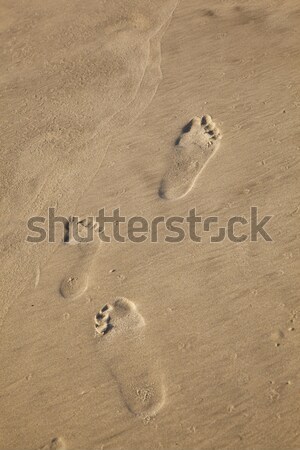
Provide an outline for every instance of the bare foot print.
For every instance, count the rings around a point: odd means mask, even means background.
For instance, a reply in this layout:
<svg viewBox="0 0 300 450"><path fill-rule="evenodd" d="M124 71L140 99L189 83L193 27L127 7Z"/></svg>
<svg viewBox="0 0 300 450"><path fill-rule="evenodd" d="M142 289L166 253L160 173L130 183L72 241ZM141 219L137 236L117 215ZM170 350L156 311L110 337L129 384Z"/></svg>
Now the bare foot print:
<svg viewBox="0 0 300 450"><path fill-rule="evenodd" d="M65 450L66 448L64 440L60 437L56 437L52 439L50 443L40 448L40 450Z"/></svg>
<svg viewBox="0 0 300 450"><path fill-rule="evenodd" d="M99 339L102 349L102 353L112 375L116 381L122 398L127 409L133 414L147 420L156 415L164 404L165 400L165 390L160 371L156 366L155 358L151 359L150 355L152 346L150 342L148 346L144 339L144 329L145 323L143 318L137 310L136 305L129 300L123 297L117 297L112 304L105 305L96 315L94 319L96 335Z"/></svg>
<svg viewBox="0 0 300 450"><path fill-rule="evenodd" d="M186 195L191 190L200 174L212 156L217 150L220 144L221 135L219 130L209 115L204 115L201 120L198 116L193 118L185 128L176 143L174 159L169 170L161 181L159 192L160 197L169 200L176 200Z"/></svg>
<svg viewBox="0 0 300 450"><path fill-rule="evenodd" d="M71 220L65 234L65 246L74 246L79 254L78 260L72 266L61 282L60 287L60 293L65 299L78 297L85 292L88 286L89 276L94 259L99 246L100 240L97 234L99 231L97 227L98 224L93 223L92 218L76 221L76 231L74 234L71 230L74 224L74 220ZM91 242L78 242L78 238L80 237L84 239L89 238L89 236L93 238Z"/></svg>

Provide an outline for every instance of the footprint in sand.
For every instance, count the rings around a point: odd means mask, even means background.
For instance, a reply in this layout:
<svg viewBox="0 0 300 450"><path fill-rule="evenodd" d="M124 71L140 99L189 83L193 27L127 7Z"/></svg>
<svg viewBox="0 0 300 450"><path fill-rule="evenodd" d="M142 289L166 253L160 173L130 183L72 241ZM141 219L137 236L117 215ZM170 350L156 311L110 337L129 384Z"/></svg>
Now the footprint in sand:
<svg viewBox="0 0 300 450"><path fill-rule="evenodd" d="M170 168L162 180L159 191L160 197L169 200L176 200L186 195L192 188L200 174L212 156L217 150L220 144L221 134L212 119L208 114L201 118L195 116L184 129L182 133L176 142L174 159Z"/></svg>
<svg viewBox="0 0 300 450"><path fill-rule="evenodd" d="M80 260L75 264L71 268L61 282L60 287L60 294L65 298L75 298L83 294L88 287L89 275L100 241L98 234L99 234L98 224L94 223L92 218L80 219L78 220L70 219L65 235L65 245L71 246L73 245L77 247L80 254ZM78 242L78 236L84 238L88 236L93 236L93 240L88 243L82 242ZM76 239L71 231L74 225L76 221Z"/></svg>
<svg viewBox="0 0 300 450"><path fill-rule="evenodd" d="M148 347L143 334L145 323L143 318L137 310L136 305L131 301L122 297L117 297L112 304L106 304L94 317L96 336L101 337L100 343L103 351L103 356L113 377L116 381L122 398L127 409L133 414L140 417L145 420L149 419L157 414L165 402L165 389L159 369L155 367L157 362L148 354L152 347L150 342Z"/></svg>
<svg viewBox="0 0 300 450"><path fill-rule="evenodd" d="M63 438L57 437L56 437L52 439L50 443L42 447L40 447L40 450L65 450L66 448L66 446Z"/></svg>

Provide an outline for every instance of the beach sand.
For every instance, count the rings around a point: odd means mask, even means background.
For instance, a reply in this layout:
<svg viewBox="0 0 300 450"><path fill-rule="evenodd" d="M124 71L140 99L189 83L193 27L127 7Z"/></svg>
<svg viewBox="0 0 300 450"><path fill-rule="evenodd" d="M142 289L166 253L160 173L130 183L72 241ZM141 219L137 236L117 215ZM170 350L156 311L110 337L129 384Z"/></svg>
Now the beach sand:
<svg viewBox="0 0 300 450"><path fill-rule="evenodd" d="M86 0L0 0L1 96L1 264L0 325L0 450L53 449L166 449L295 450L300 448L299 355L300 346L299 251L299 152L300 10L297 0L212 0L208 2L197 0ZM251 208L258 208L258 217L272 216L265 228L273 241L264 240L261 234L255 242L247 226L236 225L236 235L247 233L247 239L236 243L227 236L219 242L211 242L211 235L217 235L216 224L211 223L211 233L202 230L200 243L186 235L180 243L165 242L163 224L158 225L157 241L132 242L126 234L125 242L103 242L101 226L88 220L103 207L109 216L117 207L125 218L140 216L151 222L155 217L186 217L193 208L201 218L216 217L223 228L232 217L244 217L250 222ZM28 243L28 219L35 216L46 217L51 206L57 216L80 217L82 230L93 229L97 238L91 244L69 242L61 225L55 242Z"/></svg>

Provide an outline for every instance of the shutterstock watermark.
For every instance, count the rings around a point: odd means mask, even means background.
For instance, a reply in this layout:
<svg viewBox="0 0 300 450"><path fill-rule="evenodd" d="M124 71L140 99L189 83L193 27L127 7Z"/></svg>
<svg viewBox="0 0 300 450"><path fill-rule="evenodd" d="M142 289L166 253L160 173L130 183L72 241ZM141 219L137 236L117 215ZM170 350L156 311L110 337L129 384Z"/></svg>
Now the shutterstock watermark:
<svg viewBox="0 0 300 450"><path fill-rule="evenodd" d="M135 243L142 243L146 241L155 243L163 241L169 243L179 243L187 239L197 243L207 240L212 243L219 243L227 239L234 243L241 243L246 241L255 242L262 240L269 242L273 241L265 227L273 216L269 215L262 215L259 219L258 207L252 205L247 218L243 215L230 217L225 220L218 216L211 216L205 217L198 215L195 208L189 210L187 216L157 216L151 219L141 216L133 216L127 217L121 214L120 208L115 208L109 215L104 208L99 210L97 216L89 216L84 219L76 216L69 217L57 216L54 208L49 208L47 217L39 216L30 217L27 223L28 233L25 240L30 243L40 243L46 241L50 243L64 242L69 244L84 243L89 243L99 240L105 243L116 242L123 243L127 241Z"/></svg>

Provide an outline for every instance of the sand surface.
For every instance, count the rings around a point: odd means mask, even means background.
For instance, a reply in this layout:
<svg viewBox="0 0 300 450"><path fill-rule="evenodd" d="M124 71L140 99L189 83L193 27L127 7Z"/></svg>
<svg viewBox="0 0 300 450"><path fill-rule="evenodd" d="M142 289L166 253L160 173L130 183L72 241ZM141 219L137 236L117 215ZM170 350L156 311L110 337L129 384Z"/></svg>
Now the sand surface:
<svg viewBox="0 0 300 450"><path fill-rule="evenodd" d="M0 450L53 449L167 449L295 450L300 448L299 354L300 346L299 220L300 214L299 152L300 6L297 0L110 0L0 0L1 61L0 136L1 230L0 363ZM233 216L249 217L250 207L258 207L260 217L272 215L266 227L273 242L256 241L210 243L206 233L199 244L186 237L181 243L165 243L163 228L158 229L158 242L102 242L98 239L89 245L63 242L63 229L55 243L27 243L27 220L33 216L46 215L49 207L67 218L77 215L83 220L104 207L109 214L117 207L125 217L185 216L194 207L202 217L217 216L223 225Z"/></svg>

